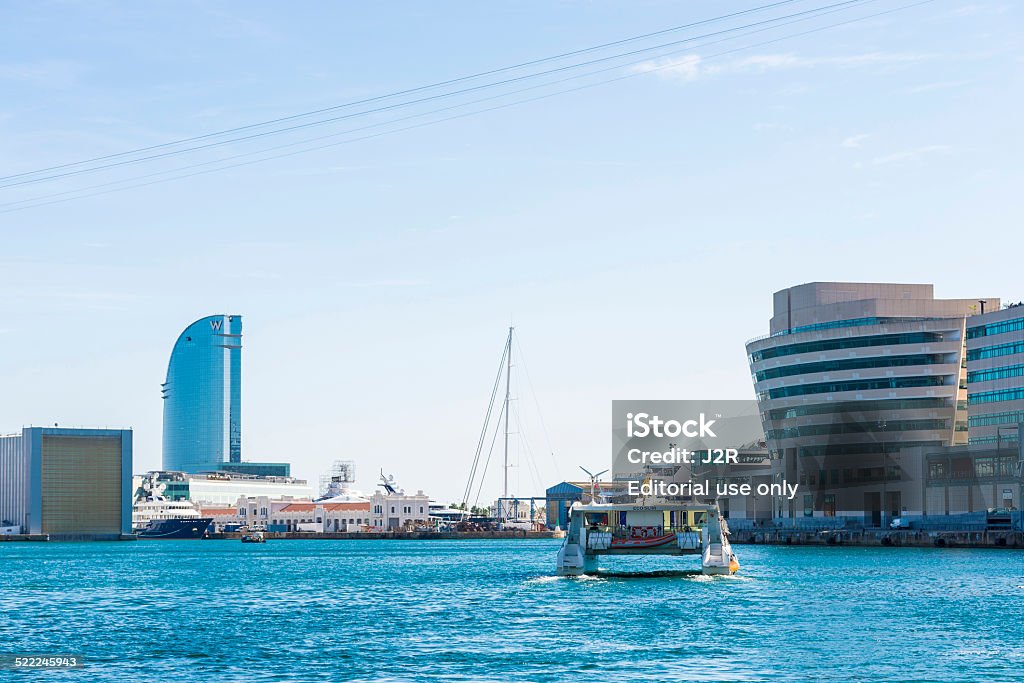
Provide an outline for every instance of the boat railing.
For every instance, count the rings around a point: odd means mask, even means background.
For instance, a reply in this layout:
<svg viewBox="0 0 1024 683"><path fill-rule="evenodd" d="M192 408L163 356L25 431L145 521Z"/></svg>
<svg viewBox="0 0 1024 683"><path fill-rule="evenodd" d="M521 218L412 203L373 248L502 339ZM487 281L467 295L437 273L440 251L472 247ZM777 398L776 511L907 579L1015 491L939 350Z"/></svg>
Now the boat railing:
<svg viewBox="0 0 1024 683"><path fill-rule="evenodd" d="M631 526L617 525L587 525L588 533L596 532L611 533L614 539L641 539L662 536L666 534L688 532L699 533L703 525L672 524L672 525Z"/></svg>
<svg viewBox="0 0 1024 683"><path fill-rule="evenodd" d="M693 527L686 525L665 525L638 527L598 525L592 525L587 527L587 547L598 550L606 549L625 542L648 541L655 541L674 534L679 548L685 550L699 550L703 545L701 527Z"/></svg>

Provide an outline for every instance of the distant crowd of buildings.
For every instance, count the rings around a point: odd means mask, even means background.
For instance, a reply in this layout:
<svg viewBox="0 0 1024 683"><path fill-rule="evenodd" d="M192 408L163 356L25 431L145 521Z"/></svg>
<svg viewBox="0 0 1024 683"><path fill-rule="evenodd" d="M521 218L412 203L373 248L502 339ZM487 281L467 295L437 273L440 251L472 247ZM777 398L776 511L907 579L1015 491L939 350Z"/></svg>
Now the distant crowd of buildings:
<svg viewBox="0 0 1024 683"><path fill-rule="evenodd" d="M174 343L161 393L163 400L162 469L133 476L132 430L29 427L14 435L0 436L0 533L42 535L55 539L115 539L130 536L141 520L133 518L133 502L145 495L143 480L159 481L162 499L191 502L198 511L208 510L221 521L263 523L294 529L300 524L330 528L400 528L429 522L429 499L421 492L411 496L391 487L367 497L354 496L344 502L318 502L319 494L307 481L291 477L289 462L255 462L242 460L241 397L242 318L237 315L214 315L196 321L185 328Z"/></svg>
<svg viewBox="0 0 1024 683"><path fill-rule="evenodd" d="M1022 496L1024 401L1024 305L1001 306L999 298L935 299L932 285L817 282L776 291L768 335L745 344L764 431L764 440L745 445L742 461L710 471L717 480L741 483L798 482L801 492L795 499L738 497L718 501L727 517L763 522L802 518L847 518L871 527L885 527L892 519L1020 509ZM190 324L175 342L162 391L164 402L162 479L169 499L190 501L225 524L258 524L282 530L340 531L407 528L437 518L423 492L410 496L388 487L370 496L319 496L306 481L291 478L288 463L242 461L241 432L241 316L218 314ZM139 484L132 477L132 431L54 428L28 427L18 434L0 437L0 531L49 535L53 538L115 538L131 534L132 501ZM589 483L565 482L549 489L539 513L529 498L529 513L518 511L518 501L497 501L496 506L516 505L514 517L531 521L543 514L550 527L566 525L568 505L587 496Z"/></svg>

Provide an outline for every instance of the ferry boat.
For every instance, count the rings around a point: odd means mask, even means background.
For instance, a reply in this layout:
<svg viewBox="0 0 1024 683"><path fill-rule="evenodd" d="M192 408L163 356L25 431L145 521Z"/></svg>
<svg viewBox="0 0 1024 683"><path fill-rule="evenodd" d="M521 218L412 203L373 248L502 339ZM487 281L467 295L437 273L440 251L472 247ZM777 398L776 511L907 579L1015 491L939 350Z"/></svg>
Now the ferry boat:
<svg viewBox="0 0 1024 683"><path fill-rule="evenodd" d="M567 532L557 556L556 567L558 575L575 576L596 572L600 556L629 555L701 555L701 573L708 575L730 575L739 569L739 564L728 540L728 527L716 504L659 502L655 503L589 503L575 503L570 510L570 519Z"/></svg>

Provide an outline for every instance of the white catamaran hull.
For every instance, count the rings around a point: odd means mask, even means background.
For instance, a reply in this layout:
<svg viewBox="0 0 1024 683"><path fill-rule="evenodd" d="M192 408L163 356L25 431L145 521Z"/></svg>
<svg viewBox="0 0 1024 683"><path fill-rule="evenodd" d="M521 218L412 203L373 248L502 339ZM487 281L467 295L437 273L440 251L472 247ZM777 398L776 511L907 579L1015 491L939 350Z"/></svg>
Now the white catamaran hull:
<svg viewBox="0 0 1024 683"><path fill-rule="evenodd" d="M597 571L598 564L595 556L585 554L579 544L563 544L558 553L556 563L558 576L580 576L584 574Z"/></svg>
<svg viewBox="0 0 1024 683"><path fill-rule="evenodd" d="M698 554L701 559L701 572L706 575L730 575L740 568L728 540L727 527L716 504L662 502L654 505L612 504L574 504L570 510L570 524L556 558L556 573L561 576L576 576L596 572L600 555L675 555ZM701 521L699 529L692 527L698 517Z"/></svg>

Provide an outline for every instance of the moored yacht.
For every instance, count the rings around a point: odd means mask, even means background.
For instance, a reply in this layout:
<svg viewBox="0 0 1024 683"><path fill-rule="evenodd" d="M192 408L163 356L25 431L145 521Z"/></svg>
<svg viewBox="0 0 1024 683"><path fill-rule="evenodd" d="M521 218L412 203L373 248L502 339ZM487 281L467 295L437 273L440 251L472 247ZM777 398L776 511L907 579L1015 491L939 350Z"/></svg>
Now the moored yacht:
<svg viewBox="0 0 1024 683"><path fill-rule="evenodd" d="M201 516L199 511L191 501L169 501L162 495L166 486L153 475L145 479L137 492L132 513L132 524L134 533L140 538L183 539L204 537L212 522L212 518Z"/></svg>

